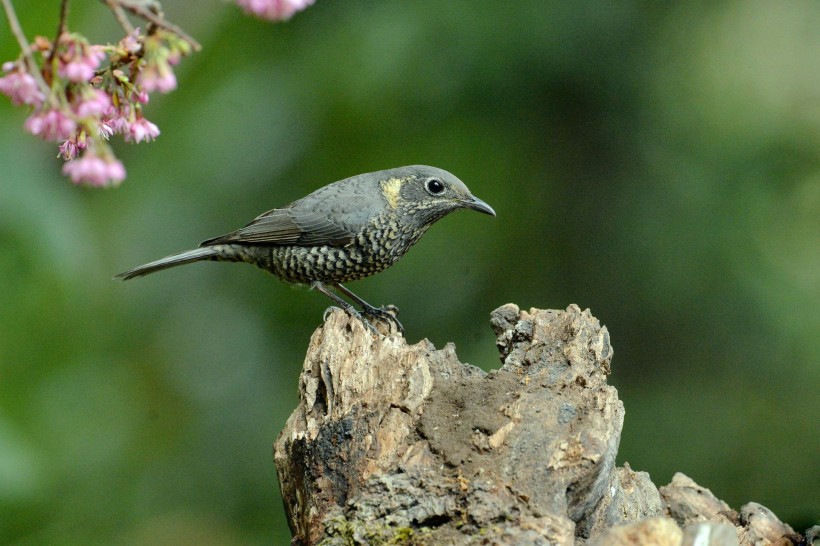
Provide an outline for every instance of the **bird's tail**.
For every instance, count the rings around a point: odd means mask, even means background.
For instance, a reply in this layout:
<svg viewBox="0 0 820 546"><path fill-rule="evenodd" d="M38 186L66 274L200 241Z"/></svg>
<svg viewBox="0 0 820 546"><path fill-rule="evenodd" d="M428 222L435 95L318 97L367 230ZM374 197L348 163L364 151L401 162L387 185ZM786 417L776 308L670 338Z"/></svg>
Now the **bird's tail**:
<svg viewBox="0 0 820 546"><path fill-rule="evenodd" d="M220 254L220 247L215 247L202 247L166 257L137 267L116 275L114 278L118 278L126 280L145 275L158 271L202 260L211 260L224 259Z"/></svg>

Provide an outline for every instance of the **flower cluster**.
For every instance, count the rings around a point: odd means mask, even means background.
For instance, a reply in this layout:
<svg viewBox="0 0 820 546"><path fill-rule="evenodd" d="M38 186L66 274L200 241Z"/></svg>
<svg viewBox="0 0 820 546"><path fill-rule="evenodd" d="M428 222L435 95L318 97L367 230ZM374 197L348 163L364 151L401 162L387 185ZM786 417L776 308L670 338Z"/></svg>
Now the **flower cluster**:
<svg viewBox="0 0 820 546"><path fill-rule="evenodd" d="M314 3L314 0L236 0L237 4L246 11L258 17L274 21L288 20L297 12L305 9Z"/></svg>
<svg viewBox="0 0 820 546"><path fill-rule="evenodd" d="M128 34L115 45L91 45L83 35L66 31L66 9L62 10L60 26L63 30L54 42L39 36L29 45L20 28L10 1L3 0L3 8L23 50L17 60L4 63L0 75L0 93L7 95L15 105L28 107L32 111L23 124L26 131L45 140L59 142L58 156L66 160L62 172L76 183L97 186L116 185L125 178L125 170L107 142L113 135L120 135L127 142L153 141L160 133L158 127L143 116L143 108L152 92L167 93L177 88L177 82L173 67L198 44L180 29L157 16L156 10L144 10L139 3L129 3L128 9L150 22L147 34L131 27L127 21L120 21ZM235 0L245 11L268 20L285 20L311 5L316 0ZM115 13L121 13L120 0L113 0L110 4Z"/></svg>
<svg viewBox="0 0 820 546"><path fill-rule="evenodd" d="M40 107L45 100L45 96L39 87L35 78L30 74L26 72L22 65L12 62L7 62L2 65L2 71L7 74L0 78L0 92L9 96L15 105L23 105L23 104Z"/></svg>
<svg viewBox="0 0 820 546"><path fill-rule="evenodd" d="M190 52L190 45L174 34L157 29L147 36L136 29L115 45L91 45L82 35L64 32L55 43L39 36L30 47L32 55L2 65L3 75L0 79L0 93L7 94L15 105L28 105L33 111L23 124L26 131L45 140L59 142L58 156L66 160L62 171L76 183L103 186L118 184L125 178L125 170L106 141L114 135L121 135L125 141L136 143L154 140L160 134L158 126L143 117L143 106L149 102L149 94L155 91L165 93L177 88L172 66Z"/></svg>

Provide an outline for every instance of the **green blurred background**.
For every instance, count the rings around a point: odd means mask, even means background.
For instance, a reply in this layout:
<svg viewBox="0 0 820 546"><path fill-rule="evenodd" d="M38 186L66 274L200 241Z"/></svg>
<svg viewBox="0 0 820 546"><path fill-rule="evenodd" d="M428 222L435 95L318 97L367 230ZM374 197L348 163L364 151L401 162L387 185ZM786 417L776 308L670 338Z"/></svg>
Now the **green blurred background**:
<svg viewBox="0 0 820 546"><path fill-rule="evenodd" d="M246 17L228 1L165 1L166 14L202 42L204 50L178 66L179 90L152 99L145 113L163 132L155 144L115 145L130 175L120 189L78 189L60 176L55 147L22 132L25 111L0 102L0 544L286 544L290 538L279 497L270 447L295 404L298 372L310 336L329 301L243 265L199 264L124 284L111 275L234 229L268 208L283 205L326 183L357 173L414 163L434 164L454 172L497 210L498 218L460 212L439 223L394 269L350 287L373 304L396 303L411 342L427 337L439 347L454 340L461 359L488 369L499 365L488 313L505 302L543 308L588 307L610 329L615 352L612 380L627 408L619 461L648 472L659 486L681 470L736 508L748 501L761 502L801 532L820 517L820 4L816 2L636 2L321 1L286 24L271 24ZM117 41L122 35L100 2L74 0L70 25L96 42ZM27 36L54 34L59 1L16 1ZM0 61L15 59L19 51L4 22L0 30Z"/></svg>

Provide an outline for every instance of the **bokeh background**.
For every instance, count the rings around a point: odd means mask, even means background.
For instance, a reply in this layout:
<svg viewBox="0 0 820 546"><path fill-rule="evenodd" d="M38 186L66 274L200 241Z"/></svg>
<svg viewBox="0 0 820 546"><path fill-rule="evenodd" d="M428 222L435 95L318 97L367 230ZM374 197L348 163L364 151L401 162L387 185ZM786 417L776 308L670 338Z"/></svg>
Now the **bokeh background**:
<svg viewBox="0 0 820 546"><path fill-rule="evenodd" d="M323 184L357 173L413 163L435 164L455 173L498 211L497 219L463 211L439 223L394 269L350 287L370 302L400 306L409 341L455 342L460 359L489 369L499 365L488 313L505 302L544 308L588 307L610 330L615 351L612 379L627 409L619 459L664 485L680 470L734 506L759 501L801 531L820 518L820 4L813 2L520 2L396 0L334 2L323 0L285 24L271 24L245 16L230 1L166 0L166 14L202 42L204 50L180 63L178 91L153 98L145 113L163 131L156 143L115 146L129 173L125 184L113 190L79 189L60 176L56 149L21 131L26 112L0 99L0 544L286 544L290 538L279 497L270 447L296 402L297 377L306 346L328 303L322 296L288 286L253 268L234 264L199 264L123 284L111 275L239 227L262 211L292 201ZM74 0L69 25L97 42L117 41L122 35L101 2ZM55 33L58 1L15 1L27 36ZM19 51L4 22L0 29L0 61L15 59Z"/></svg>

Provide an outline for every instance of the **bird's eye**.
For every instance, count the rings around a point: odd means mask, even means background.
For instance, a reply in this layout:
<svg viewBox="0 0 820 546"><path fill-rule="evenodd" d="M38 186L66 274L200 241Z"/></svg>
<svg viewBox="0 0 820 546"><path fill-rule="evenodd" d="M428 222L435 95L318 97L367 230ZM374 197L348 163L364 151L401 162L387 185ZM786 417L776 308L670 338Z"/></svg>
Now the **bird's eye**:
<svg viewBox="0 0 820 546"><path fill-rule="evenodd" d="M437 179L433 178L426 181L426 188L428 192L435 195L440 193L444 191L445 187L442 181Z"/></svg>

